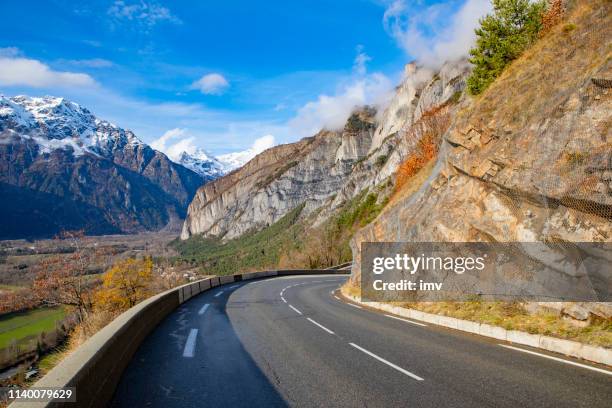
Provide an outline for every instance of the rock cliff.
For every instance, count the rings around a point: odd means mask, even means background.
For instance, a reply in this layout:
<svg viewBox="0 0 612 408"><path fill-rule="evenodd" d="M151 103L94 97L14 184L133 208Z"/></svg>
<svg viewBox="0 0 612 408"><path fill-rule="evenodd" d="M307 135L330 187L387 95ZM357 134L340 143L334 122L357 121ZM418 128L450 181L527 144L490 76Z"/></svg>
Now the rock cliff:
<svg viewBox="0 0 612 408"><path fill-rule="evenodd" d="M443 145L436 165L416 191L400 192L376 220L357 234L352 243L354 257L353 280L360 280L360 243L366 241L501 241L564 241L612 241L612 142L610 132L612 105L612 63L608 39L612 37L612 15L609 2L586 1L580 3L568 17L572 30L563 25L556 27L509 67L506 71L482 96L464 104L443 136ZM588 311L607 317L612 315L612 307L600 304L587 306ZM578 316L576 305L572 305L566 312Z"/></svg>

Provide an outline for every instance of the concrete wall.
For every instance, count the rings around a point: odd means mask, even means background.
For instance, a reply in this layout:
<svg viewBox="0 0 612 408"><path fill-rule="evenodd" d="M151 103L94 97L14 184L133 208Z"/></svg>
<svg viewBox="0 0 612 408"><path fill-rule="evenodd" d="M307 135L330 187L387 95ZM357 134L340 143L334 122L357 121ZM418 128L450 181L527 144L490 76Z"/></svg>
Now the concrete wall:
<svg viewBox="0 0 612 408"><path fill-rule="evenodd" d="M182 303L199 294L214 287L240 281L277 276L327 274L343 274L348 271L324 270L283 270L279 271L267 271L209 278L184 285L154 296L142 302L120 315L73 352L41 379L32 387L76 387L77 403L64 403L68 407L105 407L111 398L124 370L146 336L168 315ZM10 407L62 407L62 403L44 403L13 403Z"/></svg>

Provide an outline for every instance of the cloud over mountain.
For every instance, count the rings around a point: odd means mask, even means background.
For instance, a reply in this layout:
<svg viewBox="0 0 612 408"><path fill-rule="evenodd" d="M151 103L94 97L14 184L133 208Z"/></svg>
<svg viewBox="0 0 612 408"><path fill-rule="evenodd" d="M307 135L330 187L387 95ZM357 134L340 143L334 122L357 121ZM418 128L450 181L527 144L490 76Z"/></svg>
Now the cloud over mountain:
<svg viewBox="0 0 612 408"><path fill-rule="evenodd" d="M438 68L446 61L454 61L466 56L475 39L474 30L478 24L479 19L491 11L491 2L487 0L465 0L458 9L453 9L453 3L438 3L425 7L416 7L405 0L396 0L386 8L383 18L383 22L386 30L406 53L421 63L433 68Z"/></svg>

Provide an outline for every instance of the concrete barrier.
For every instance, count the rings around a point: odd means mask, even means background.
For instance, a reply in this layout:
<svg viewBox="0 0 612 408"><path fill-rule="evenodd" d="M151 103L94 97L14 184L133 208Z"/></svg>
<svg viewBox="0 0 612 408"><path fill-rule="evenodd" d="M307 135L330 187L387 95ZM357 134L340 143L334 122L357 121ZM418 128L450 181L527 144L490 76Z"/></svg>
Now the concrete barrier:
<svg viewBox="0 0 612 408"><path fill-rule="evenodd" d="M240 281L278 276L295 275L346 274L347 271L323 270L285 270L281 271L267 271L208 278L177 287L149 298L121 314L70 354L46 375L34 384L33 388L75 387L77 403L47 402L16 402L9 406L15 408L30 407L34 408L45 407L105 407L111 399L123 372L142 342L159 323L182 303L203 292L218 286Z"/></svg>

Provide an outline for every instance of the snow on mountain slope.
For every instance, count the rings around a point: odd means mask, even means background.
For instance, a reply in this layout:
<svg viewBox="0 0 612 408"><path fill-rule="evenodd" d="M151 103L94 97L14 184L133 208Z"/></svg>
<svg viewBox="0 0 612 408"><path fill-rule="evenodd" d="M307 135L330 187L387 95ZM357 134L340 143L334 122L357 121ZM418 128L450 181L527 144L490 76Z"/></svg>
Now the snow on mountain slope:
<svg viewBox="0 0 612 408"><path fill-rule="evenodd" d="M194 153L190 154L184 151L178 158L176 162L206 178L217 178L223 176L227 171L226 165L213 156L209 154L202 149L198 149Z"/></svg>
<svg viewBox="0 0 612 408"><path fill-rule="evenodd" d="M47 237L67 228L82 229L88 234L127 233L159 229L172 224L185 216L186 209L197 188L211 179L170 160L167 156L139 140L132 132L95 117L88 109L62 98L48 97L36 98L21 96L11 98L0 96L0 193L6 198L0 207L0 238Z"/></svg>
<svg viewBox="0 0 612 408"><path fill-rule="evenodd" d="M39 147L38 154L48 154L58 149L69 150L76 157L86 154L90 154L111 159L116 151L131 146L147 146L133 132L121 128L107 121L101 120L85 107L64 98L48 96L40 97L16 96L10 98L0 95L0 131L7 130L15 137L34 142ZM272 136L265 136L256 140L252 147L243 151L229 153L216 157L202 149L191 152L184 151L178 157L170 156L170 160L185 167L203 177L206 181L220 177L244 165L258 154L275 144Z"/></svg>
<svg viewBox="0 0 612 408"><path fill-rule="evenodd" d="M10 98L0 95L0 132L5 127L14 131L22 138L32 139L41 147L40 152L47 153L56 149L72 149L75 156L87 153L109 157L115 149L124 147L128 145L145 145L131 131L122 129L111 123L97 118L87 109L63 98L47 96L43 97L30 97L22 95Z"/></svg>

